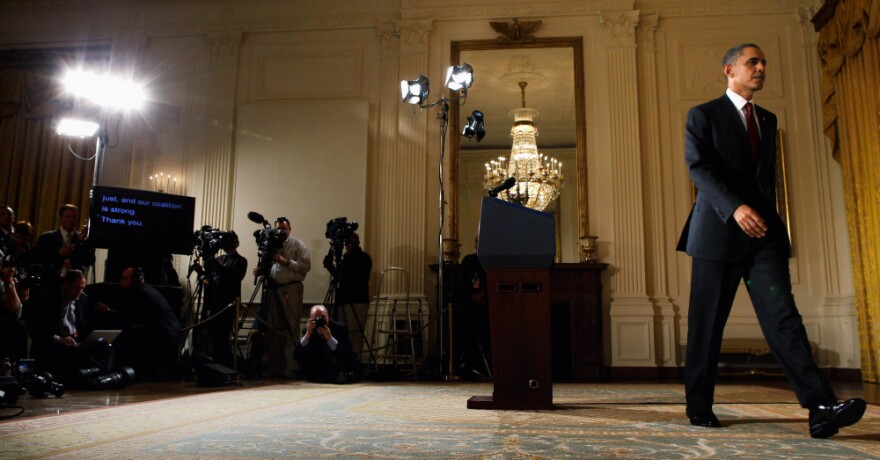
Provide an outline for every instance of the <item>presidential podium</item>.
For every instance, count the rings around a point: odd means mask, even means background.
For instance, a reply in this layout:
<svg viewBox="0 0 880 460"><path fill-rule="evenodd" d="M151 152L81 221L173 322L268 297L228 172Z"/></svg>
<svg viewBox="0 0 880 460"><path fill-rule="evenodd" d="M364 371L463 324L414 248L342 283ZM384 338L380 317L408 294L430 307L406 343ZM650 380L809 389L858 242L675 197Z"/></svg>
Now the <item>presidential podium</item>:
<svg viewBox="0 0 880 460"><path fill-rule="evenodd" d="M500 409L531 410L552 408L552 374L550 298L550 280L549 271L555 256L555 226L553 216L493 198L485 197L482 202L477 255L487 273L487 288L492 356L493 392L492 396L472 396L467 403L468 409Z"/></svg>

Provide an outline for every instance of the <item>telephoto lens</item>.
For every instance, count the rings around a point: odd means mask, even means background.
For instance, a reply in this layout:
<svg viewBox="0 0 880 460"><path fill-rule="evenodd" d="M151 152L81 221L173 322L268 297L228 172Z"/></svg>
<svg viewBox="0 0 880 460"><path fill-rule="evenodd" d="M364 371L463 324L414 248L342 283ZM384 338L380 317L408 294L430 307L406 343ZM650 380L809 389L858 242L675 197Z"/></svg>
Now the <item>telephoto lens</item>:
<svg viewBox="0 0 880 460"><path fill-rule="evenodd" d="M86 385L89 390L101 390L120 389L125 387L134 380L135 376L134 370L129 367L124 367L119 371L100 376L89 381Z"/></svg>

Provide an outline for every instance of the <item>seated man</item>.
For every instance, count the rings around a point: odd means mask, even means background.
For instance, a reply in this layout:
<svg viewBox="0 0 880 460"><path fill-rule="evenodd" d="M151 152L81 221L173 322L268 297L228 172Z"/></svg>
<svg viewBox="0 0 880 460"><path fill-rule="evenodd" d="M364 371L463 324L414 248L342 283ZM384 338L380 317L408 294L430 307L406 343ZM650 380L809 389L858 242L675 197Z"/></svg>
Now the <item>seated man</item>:
<svg viewBox="0 0 880 460"><path fill-rule="evenodd" d="M92 330L91 326L98 311L83 292L87 281L80 270L70 270L65 274L60 288L51 288L32 297L24 307L26 324L32 340L31 353L39 370L52 372L58 378L67 383L82 383L82 371L88 369L90 377L109 372L113 365L113 350L109 345L101 346L83 346L83 341Z"/></svg>
<svg viewBox="0 0 880 460"><path fill-rule="evenodd" d="M294 356L298 362L302 378L310 382L333 383L349 383L360 380L360 364L352 351L348 330L345 324L331 320L326 309L323 305L315 305L310 312L310 317L303 335L294 351Z"/></svg>
<svg viewBox="0 0 880 460"><path fill-rule="evenodd" d="M178 359L178 352L181 336L181 323L164 296L152 286L145 282L143 272L139 267L127 267L122 273L120 280L123 291L120 301L120 305L116 306L122 326L122 334L115 344L119 353L119 359L122 364L134 368L138 378L153 379L162 379L174 377Z"/></svg>

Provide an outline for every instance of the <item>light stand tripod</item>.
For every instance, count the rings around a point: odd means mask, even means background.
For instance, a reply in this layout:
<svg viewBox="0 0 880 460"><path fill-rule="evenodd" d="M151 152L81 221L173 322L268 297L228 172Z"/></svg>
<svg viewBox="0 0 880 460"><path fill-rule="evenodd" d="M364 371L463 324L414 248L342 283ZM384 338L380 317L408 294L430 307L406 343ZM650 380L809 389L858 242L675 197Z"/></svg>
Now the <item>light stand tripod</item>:
<svg viewBox="0 0 880 460"><path fill-rule="evenodd" d="M443 168L448 120L449 102L458 101L460 107L466 100L468 88L473 84L473 69L468 63L464 63L460 66L452 66L448 69L445 83L445 87L454 92L456 96L448 98L444 96L432 103L425 103L429 93L429 81L424 75L420 75L416 80L405 80L401 81L402 102L417 105L422 109L439 107L437 118L440 123L439 185L439 212L438 263L438 316L442 317L446 314L447 310L444 300L444 273L443 238L445 222L445 198L443 176ZM482 139L485 134L482 112L474 111L461 135L470 138ZM443 356L445 352L443 322L439 322L440 354L440 373L444 374L443 363Z"/></svg>

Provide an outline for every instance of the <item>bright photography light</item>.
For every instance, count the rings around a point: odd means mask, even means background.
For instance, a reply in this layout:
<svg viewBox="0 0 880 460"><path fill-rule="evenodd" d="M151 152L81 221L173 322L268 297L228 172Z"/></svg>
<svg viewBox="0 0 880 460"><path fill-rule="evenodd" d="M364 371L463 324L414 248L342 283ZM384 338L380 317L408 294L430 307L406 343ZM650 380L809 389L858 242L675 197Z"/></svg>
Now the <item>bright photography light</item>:
<svg viewBox="0 0 880 460"><path fill-rule="evenodd" d="M129 80L125 80L107 75L98 75L83 71L71 71L64 78L64 84L67 91L77 96L85 98L101 106L119 110L139 109L143 103L145 96L143 86Z"/></svg>
<svg viewBox="0 0 880 460"><path fill-rule="evenodd" d="M85 120L70 118L64 118L59 123L56 131L59 135L83 138L93 137L99 128L99 124L95 122Z"/></svg>
<svg viewBox="0 0 880 460"><path fill-rule="evenodd" d="M473 83L473 69L471 65L465 63L460 66L450 66L447 71L445 86L451 90L455 91L464 90L466 91Z"/></svg>
<svg viewBox="0 0 880 460"><path fill-rule="evenodd" d="M402 80L400 85L401 89L402 101L405 103L417 105L422 104L429 94L429 80L424 75L420 75L416 80Z"/></svg>

